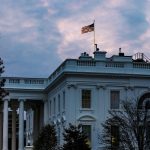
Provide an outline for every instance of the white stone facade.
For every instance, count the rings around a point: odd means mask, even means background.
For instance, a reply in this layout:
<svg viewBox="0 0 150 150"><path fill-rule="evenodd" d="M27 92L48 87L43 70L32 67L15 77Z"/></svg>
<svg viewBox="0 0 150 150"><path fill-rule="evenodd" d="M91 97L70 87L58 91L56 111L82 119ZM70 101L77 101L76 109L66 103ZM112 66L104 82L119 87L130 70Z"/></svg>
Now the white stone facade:
<svg viewBox="0 0 150 150"><path fill-rule="evenodd" d="M15 106L16 109L20 107L19 114L19 145L18 150L23 150L24 144L23 140L24 136L23 124L23 111L26 110L26 141L25 145L32 145L38 134L40 129L44 124L53 123L56 127L58 143L63 144L63 135L62 137L63 130L69 123L86 125L86 126L90 127L91 132L90 137L92 150L97 150L103 146L99 144L99 138L102 128L101 123L105 121L111 107L117 107L117 103L112 105L111 91L115 91L119 97L119 102L127 99L131 100L139 98L146 94L149 96L145 97L150 99L150 62L134 62L131 56L126 56L120 55L109 58L105 56L106 52L98 51L98 50L94 52L94 58L91 57L84 53L77 59L67 59L47 78L17 78L7 77L5 87L10 93L8 98L4 100L3 114L5 119L3 121L3 150L8 150L8 133L7 129L8 123L8 107ZM89 105L85 99L85 104L82 103L83 96L82 94L83 90L89 91L90 103ZM122 109L120 103L118 109ZM12 143L17 142L12 139ZM0 134L2 132L1 128ZM14 130L13 125L12 128Z"/></svg>

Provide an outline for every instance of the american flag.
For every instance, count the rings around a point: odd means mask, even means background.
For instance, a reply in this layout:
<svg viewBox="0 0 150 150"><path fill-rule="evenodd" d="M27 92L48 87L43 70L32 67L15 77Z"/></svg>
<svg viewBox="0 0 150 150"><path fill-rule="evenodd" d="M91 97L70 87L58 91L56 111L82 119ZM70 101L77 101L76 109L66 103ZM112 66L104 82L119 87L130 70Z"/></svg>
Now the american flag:
<svg viewBox="0 0 150 150"><path fill-rule="evenodd" d="M94 31L94 23L91 24L87 26L82 27L81 29L81 33L84 34L85 33Z"/></svg>

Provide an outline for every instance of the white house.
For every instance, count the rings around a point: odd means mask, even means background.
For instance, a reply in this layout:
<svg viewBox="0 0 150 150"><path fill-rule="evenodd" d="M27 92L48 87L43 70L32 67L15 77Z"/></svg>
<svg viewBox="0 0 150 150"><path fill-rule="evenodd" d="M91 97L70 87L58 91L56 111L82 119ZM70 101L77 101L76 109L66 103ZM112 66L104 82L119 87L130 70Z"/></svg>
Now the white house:
<svg viewBox="0 0 150 150"><path fill-rule="evenodd" d="M90 144L93 150L97 150L101 148L98 137L102 130L101 123L104 122L108 114L108 110L113 109L120 109L120 101L128 99L134 99L138 98L141 106L145 99L150 99L150 64L143 54L137 54L135 58L131 56L126 56L120 51L118 55L114 55L110 58L106 58L106 52L97 50L94 53L94 57L89 56L87 53L82 53L78 59L67 59L47 78L33 78L11 77L6 77L6 81L5 88L10 92L9 97L4 98L3 109L1 107L0 124L0 145L0 150L8 150L8 106L12 111L12 140L11 149L16 150L16 112L19 107L19 133L18 150L23 150L24 146L28 145L32 145L38 134L41 127L45 124L51 123L56 126L58 141L61 145L63 142L63 138L62 134L65 127L70 123L83 125L83 130L87 130ZM24 131L24 111L26 111L26 131ZM24 145L24 134L26 134L26 142ZM3 113L3 122L2 119L2 111Z"/></svg>

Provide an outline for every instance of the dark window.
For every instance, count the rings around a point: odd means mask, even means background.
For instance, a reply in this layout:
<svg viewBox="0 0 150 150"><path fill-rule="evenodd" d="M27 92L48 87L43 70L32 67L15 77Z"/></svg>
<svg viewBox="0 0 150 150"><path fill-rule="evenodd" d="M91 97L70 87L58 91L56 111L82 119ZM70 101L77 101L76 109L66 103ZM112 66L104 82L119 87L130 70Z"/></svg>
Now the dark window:
<svg viewBox="0 0 150 150"><path fill-rule="evenodd" d="M63 110L65 110L65 91L63 91Z"/></svg>
<svg viewBox="0 0 150 150"><path fill-rule="evenodd" d="M119 147L119 127L117 126L113 126L112 124L111 129L111 141L112 149L115 150Z"/></svg>
<svg viewBox="0 0 150 150"><path fill-rule="evenodd" d="M82 125L82 131L86 134L87 138L87 143L91 148L91 125Z"/></svg>
<svg viewBox="0 0 150 150"><path fill-rule="evenodd" d="M91 90L82 90L82 108L91 108Z"/></svg>
<svg viewBox="0 0 150 150"><path fill-rule="evenodd" d="M60 114L60 95L58 95L58 111Z"/></svg>
<svg viewBox="0 0 150 150"><path fill-rule="evenodd" d="M110 108L113 109L119 109L120 97L120 91L111 91L110 94Z"/></svg>
<svg viewBox="0 0 150 150"><path fill-rule="evenodd" d="M51 100L49 102L49 115L51 116L52 115L52 111Z"/></svg>
<svg viewBox="0 0 150 150"><path fill-rule="evenodd" d="M56 99L54 97L54 102L53 105L54 103L53 111L54 109L53 114L56 114Z"/></svg>

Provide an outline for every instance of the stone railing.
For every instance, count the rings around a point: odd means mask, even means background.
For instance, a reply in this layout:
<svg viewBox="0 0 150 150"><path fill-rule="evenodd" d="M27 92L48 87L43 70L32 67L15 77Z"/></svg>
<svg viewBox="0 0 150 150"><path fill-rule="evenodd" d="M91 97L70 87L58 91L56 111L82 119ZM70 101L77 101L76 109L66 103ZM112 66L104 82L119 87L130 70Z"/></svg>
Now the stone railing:
<svg viewBox="0 0 150 150"><path fill-rule="evenodd" d="M109 62L105 64L105 67L109 67L120 68L124 68L124 63L119 63Z"/></svg>
<svg viewBox="0 0 150 150"><path fill-rule="evenodd" d="M22 88L26 89L30 88L28 89L32 88L35 89L33 88L38 89L44 89L46 87L47 83L47 79L43 78L25 78L17 77L19 78L15 77L3 77L6 79L5 86L7 88Z"/></svg>
<svg viewBox="0 0 150 150"><path fill-rule="evenodd" d="M107 73L124 73L124 70L126 74L134 74L134 70L135 70L135 74L139 73L137 69L140 69L140 73L144 72L142 73L144 74L146 70L146 74L150 74L149 70L147 69L150 69L150 63L128 62L121 62L107 61L103 61L87 60L83 60L69 59L65 61L49 76L48 81L49 84L55 80L61 73L68 72L88 72ZM118 70L119 68L119 72ZM123 70L120 70L121 69Z"/></svg>
<svg viewBox="0 0 150 150"><path fill-rule="evenodd" d="M133 63L133 68L146 69L150 69L150 63L143 63L137 62L139 63Z"/></svg>
<svg viewBox="0 0 150 150"><path fill-rule="evenodd" d="M150 63L136 62L123 62L105 61L86 60L67 59L67 60L62 63L47 79L45 78L28 78L6 77L6 82L5 86L9 88L13 87L19 88L23 88L28 89L26 88L39 89L44 89L50 84L60 75L63 73L68 72L88 72L93 73L91 72L98 73L112 73L121 74L119 73L128 74L137 74L150 75Z"/></svg>
<svg viewBox="0 0 150 150"><path fill-rule="evenodd" d="M77 66L96 66L96 62L91 60L90 62L90 60L86 60L82 61L81 60L77 60Z"/></svg>
<svg viewBox="0 0 150 150"><path fill-rule="evenodd" d="M66 61L62 63L49 77L48 80L49 83L55 79L58 75L62 73L65 67L65 65Z"/></svg>

